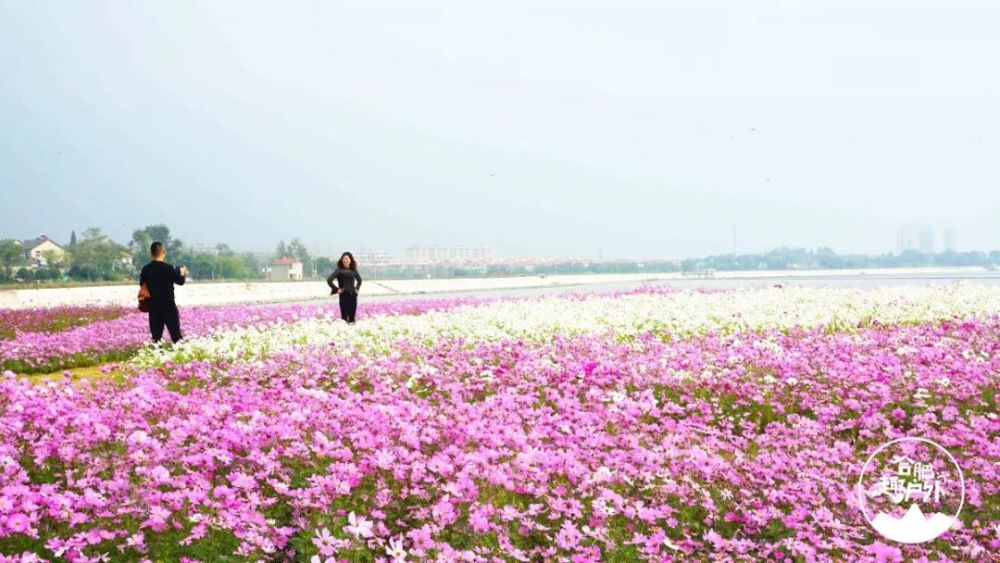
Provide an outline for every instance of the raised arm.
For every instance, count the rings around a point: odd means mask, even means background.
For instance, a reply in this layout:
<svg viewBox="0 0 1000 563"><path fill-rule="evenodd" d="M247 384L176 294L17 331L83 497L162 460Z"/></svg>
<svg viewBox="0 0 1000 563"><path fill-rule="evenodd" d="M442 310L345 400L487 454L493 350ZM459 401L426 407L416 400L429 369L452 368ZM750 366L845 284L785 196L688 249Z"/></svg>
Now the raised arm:
<svg viewBox="0 0 1000 563"><path fill-rule="evenodd" d="M184 285L186 280L186 276L180 274L179 270L172 270L173 274L173 280L175 284L180 285Z"/></svg>

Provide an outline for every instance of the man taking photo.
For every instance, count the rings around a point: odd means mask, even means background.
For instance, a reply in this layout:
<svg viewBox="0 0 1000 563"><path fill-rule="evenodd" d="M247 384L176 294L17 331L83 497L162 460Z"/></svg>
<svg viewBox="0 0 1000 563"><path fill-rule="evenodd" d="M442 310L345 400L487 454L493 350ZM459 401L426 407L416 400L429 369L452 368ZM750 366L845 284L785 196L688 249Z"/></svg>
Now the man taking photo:
<svg viewBox="0 0 1000 563"><path fill-rule="evenodd" d="M178 342L182 337L179 319L179 313L175 302L174 289L174 284L184 285L188 270L184 265L176 268L165 262L166 251L162 242L152 242L150 249L152 261L143 267L140 274L140 286L145 285L149 293L148 306L149 324L153 342L160 342L165 324L168 329L172 342Z"/></svg>

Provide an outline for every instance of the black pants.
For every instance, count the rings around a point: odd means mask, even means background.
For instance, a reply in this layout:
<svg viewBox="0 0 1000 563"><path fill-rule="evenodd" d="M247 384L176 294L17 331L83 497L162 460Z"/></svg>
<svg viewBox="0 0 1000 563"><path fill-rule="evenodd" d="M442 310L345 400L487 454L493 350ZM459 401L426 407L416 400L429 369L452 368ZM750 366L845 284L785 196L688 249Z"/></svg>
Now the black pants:
<svg viewBox="0 0 1000 563"><path fill-rule="evenodd" d="M162 337L164 324L168 329L172 342L178 342L182 337L179 319L179 313L175 303L167 304L151 304L149 315L149 324L153 342L159 342Z"/></svg>
<svg viewBox="0 0 1000 563"><path fill-rule="evenodd" d="M356 292L345 291L339 294L339 303L342 319L350 323L354 323L357 306L357 300L358 296Z"/></svg>

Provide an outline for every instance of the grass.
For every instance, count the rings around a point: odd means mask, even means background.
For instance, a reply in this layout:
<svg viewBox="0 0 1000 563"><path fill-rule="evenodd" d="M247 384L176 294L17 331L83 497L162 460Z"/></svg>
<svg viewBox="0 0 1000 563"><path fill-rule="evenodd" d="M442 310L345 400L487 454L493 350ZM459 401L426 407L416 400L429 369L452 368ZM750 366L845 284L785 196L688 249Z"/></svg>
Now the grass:
<svg viewBox="0 0 1000 563"><path fill-rule="evenodd" d="M107 379L123 380L127 377L126 373L116 367L107 373L101 372L102 365L92 366L75 368L47 373L28 374L19 376L27 379L35 384L42 384L49 381L60 381L64 379L64 372L70 372L71 383L78 383L83 380L89 380L93 381Z"/></svg>

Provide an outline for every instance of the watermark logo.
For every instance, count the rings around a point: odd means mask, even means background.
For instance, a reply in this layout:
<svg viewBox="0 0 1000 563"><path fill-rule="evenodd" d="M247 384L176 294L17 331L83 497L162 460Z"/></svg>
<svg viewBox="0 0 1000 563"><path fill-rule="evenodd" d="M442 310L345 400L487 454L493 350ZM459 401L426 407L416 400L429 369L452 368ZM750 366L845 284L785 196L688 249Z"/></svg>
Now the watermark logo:
<svg viewBox="0 0 1000 563"><path fill-rule="evenodd" d="M954 457L944 448L931 440L907 437L894 440L879 447L868 459L862 468L857 487L859 503L866 521L881 535L896 542L911 544L928 542L948 531L955 523L964 504L965 494L964 476Z"/></svg>

